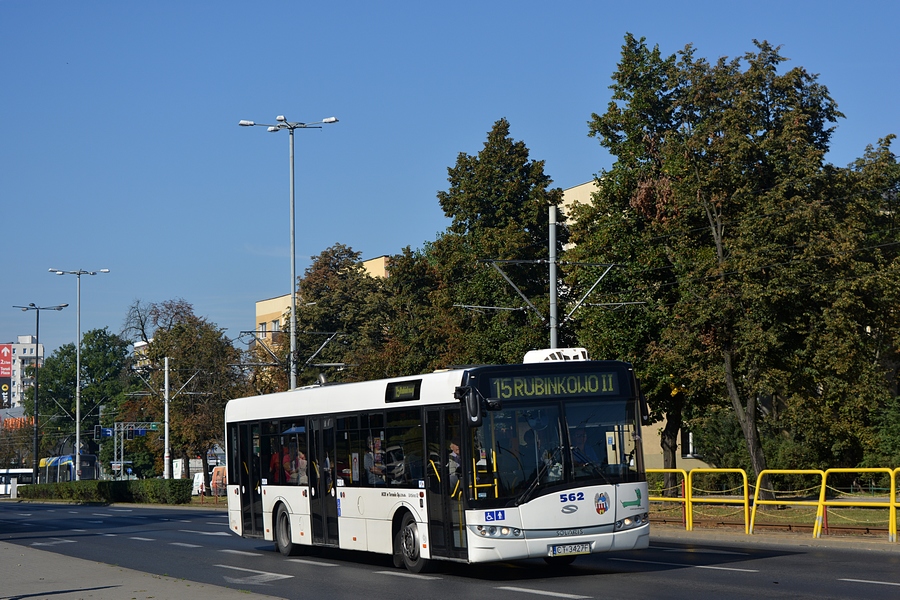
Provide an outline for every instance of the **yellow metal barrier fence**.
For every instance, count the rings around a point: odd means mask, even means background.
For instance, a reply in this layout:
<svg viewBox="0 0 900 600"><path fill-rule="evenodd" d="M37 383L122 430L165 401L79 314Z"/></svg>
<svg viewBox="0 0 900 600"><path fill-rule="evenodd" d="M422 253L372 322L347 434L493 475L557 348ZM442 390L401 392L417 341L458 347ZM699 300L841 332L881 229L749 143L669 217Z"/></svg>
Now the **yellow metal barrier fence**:
<svg viewBox="0 0 900 600"><path fill-rule="evenodd" d="M821 470L805 470L773 469L761 471L758 476L754 495L753 506L750 522L750 527L748 533L752 534L756 516L757 508L760 505L784 505L813 506L817 507L816 518L814 526L814 533L817 527L821 527L822 518L824 513L823 509L823 505L825 498L825 472ZM793 500L782 498L777 498L773 500L759 498L761 490L761 482L764 476L772 474L780 474L813 475L821 477L821 483L818 501L806 500ZM774 494L776 490L769 490Z"/></svg>
<svg viewBox="0 0 900 600"><path fill-rule="evenodd" d="M745 470L740 469L728 469L702 468L688 471L681 469L646 469L647 474L676 473L682 476L683 489L681 497L651 496L649 502L670 502L683 504L685 527L687 531L693 531L694 503L721 504L741 504L744 509L745 534L752 535L756 519L757 507L765 505L788 505L816 507L815 522L813 526L813 537L820 538L823 529L825 513L828 507L844 507L885 508L889 509L889 542L898 542L897 530L898 526L897 511L900 510L900 500L897 493L897 484L900 479L900 468L834 468L826 470L800 469L773 469L761 471L757 479L752 501L750 499L748 480ZM887 500L858 501L843 499L827 500L826 495L828 476L836 473L881 473L890 477L890 486ZM793 499L787 498L761 499L761 481L765 475L802 475L820 477L818 500ZM743 477L743 498L731 498L714 495L701 495L696 493L694 477L706 473L737 473ZM768 490L775 494L776 490Z"/></svg>
<svg viewBox="0 0 900 600"><path fill-rule="evenodd" d="M682 478L682 497L651 496L647 499L651 502L673 502L682 504L684 513L684 523L687 531L692 530L692 520L690 512L690 503L689 499L690 495L689 487L687 486L688 476L686 471L682 469L647 469L645 473L650 474L654 473L659 474L670 473L681 474Z"/></svg>
<svg viewBox="0 0 900 600"><path fill-rule="evenodd" d="M823 519L825 510L830 506L835 507L862 507L867 508L880 507L889 508L889 541L896 541L897 526L896 511L897 506L896 481L896 474L900 469L892 470L888 468L832 468L825 471L822 485L821 504L814 529L814 537L820 538L823 527ZM842 499L826 500L825 493L828 475L837 473L881 473L886 474L890 477L889 498L885 501L857 501Z"/></svg>
<svg viewBox="0 0 900 600"><path fill-rule="evenodd" d="M739 504L743 506L744 512L744 518L745 534L749 534L749 526L748 522L749 510L749 496L748 479L745 471L741 469L731 469L700 468L691 470L688 476L688 500L690 520L690 528L687 530L693 530L693 504L698 503L721 504ZM694 491L694 475L705 473L737 473L741 475L743 480L743 499L725 497L713 495L705 496L695 496Z"/></svg>

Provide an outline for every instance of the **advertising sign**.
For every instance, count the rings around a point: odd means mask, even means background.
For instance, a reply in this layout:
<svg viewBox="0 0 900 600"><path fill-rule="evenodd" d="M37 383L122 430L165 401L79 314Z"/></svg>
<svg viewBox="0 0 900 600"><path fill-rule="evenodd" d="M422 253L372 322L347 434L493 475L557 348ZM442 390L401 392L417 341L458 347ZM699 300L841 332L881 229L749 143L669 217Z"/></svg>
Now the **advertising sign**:
<svg viewBox="0 0 900 600"><path fill-rule="evenodd" d="M10 398L12 367L12 344L0 344L0 407L10 407Z"/></svg>

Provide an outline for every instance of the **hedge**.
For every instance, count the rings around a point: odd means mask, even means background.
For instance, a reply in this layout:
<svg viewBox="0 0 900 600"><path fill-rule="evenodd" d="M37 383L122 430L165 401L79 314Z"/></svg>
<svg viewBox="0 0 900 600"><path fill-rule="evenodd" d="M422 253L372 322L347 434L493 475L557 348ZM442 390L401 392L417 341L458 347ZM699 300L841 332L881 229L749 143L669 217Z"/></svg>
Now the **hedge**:
<svg viewBox="0 0 900 600"><path fill-rule="evenodd" d="M16 493L21 498L33 500L66 500L74 502L94 502L105 503L124 502L156 504L187 504L191 502L192 480L186 479L148 479L119 481L105 480L88 480L19 486Z"/></svg>

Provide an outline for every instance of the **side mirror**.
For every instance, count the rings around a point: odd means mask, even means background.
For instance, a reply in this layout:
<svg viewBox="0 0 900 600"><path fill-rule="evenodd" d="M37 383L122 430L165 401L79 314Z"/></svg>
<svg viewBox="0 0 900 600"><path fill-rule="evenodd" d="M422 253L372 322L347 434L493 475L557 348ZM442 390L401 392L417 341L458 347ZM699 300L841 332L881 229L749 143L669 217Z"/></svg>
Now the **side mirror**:
<svg viewBox="0 0 900 600"><path fill-rule="evenodd" d="M482 423L482 418L481 407L475 389L469 386L460 386L455 389L454 397L465 404L466 420L470 427L479 427Z"/></svg>

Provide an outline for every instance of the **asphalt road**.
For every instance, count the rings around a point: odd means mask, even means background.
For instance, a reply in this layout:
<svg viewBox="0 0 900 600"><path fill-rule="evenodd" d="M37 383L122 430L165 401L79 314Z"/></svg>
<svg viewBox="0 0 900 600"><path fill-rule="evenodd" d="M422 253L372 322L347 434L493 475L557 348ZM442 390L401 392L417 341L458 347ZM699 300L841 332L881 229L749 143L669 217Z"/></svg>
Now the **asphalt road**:
<svg viewBox="0 0 900 600"><path fill-rule="evenodd" d="M654 528L649 550L582 557L569 569L556 572L538 561L484 565L447 564L434 573L414 575L393 567L389 557L351 552L317 551L291 559L275 554L270 543L239 538L228 532L224 510L135 506L84 506L12 502L0 502L0 600L16 598L67 600L78 598L191 598L196 600L258 597L335 599L420 597L431 600L545 598L597 599L674 598L708 599L777 598L900 598L900 545L881 538L814 540L807 535L773 534L746 536L739 532L702 531L688 532L669 526Z"/></svg>

